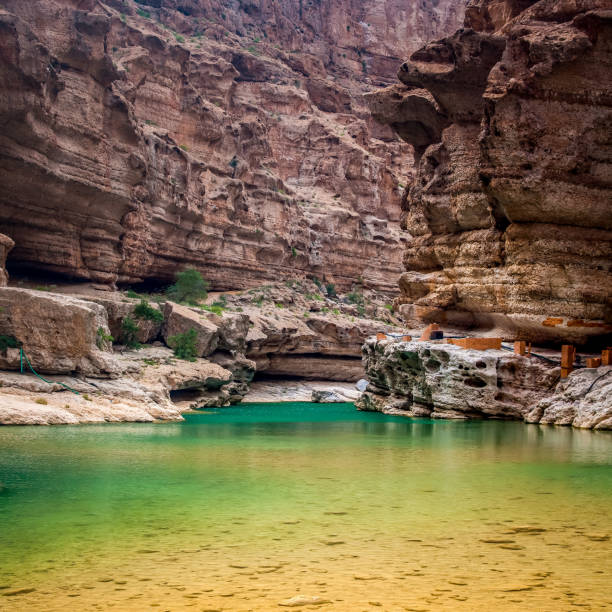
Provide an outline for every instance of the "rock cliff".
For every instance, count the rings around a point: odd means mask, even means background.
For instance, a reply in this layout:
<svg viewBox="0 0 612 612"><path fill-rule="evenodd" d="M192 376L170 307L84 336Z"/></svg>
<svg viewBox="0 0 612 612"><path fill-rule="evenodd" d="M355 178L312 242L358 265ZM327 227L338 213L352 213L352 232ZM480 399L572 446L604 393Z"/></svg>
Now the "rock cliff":
<svg viewBox="0 0 612 612"><path fill-rule="evenodd" d="M404 195L402 223L408 234L398 305L406 319L416 326L426 321L493 331L505 337L535 341L584 343L612 332L612 80L612 11L608 0L472 0L467 8L464 28L413 53L397 73L401 82L369 95L373 115L388 125L413 146L418 163L417 174Z"/></svg>
<svg viewBox="0 0 612 612"><path fill-rule="evenodd" d="M560 380L560 367L538 357L530 358L501 350L468 350L441 342L401 342L369 338L362 348L366 373L370 383L356 403L358 409L416 417L464 419L477 418L515 419L533 423L571 425L575 427L606 430L612 429L612 405L609 400L612 387L612 366L574 370L566 379Z"/></svg>
<svg viewBox="0 0 612 612"><path fill-rule="evenodd" d="M180 419L181 410L234 404L242 401L256 375L264 382L289 377L302 387L305 380L323 381L355 381L364 376L360 347L368 336L379 331L400 332L384 298L368 291L329 296L327 288L310 281L293 281L225 295L209 295L208 302L195 306L173 303L160 294L135 296L132 292L111 292L76 285L41 286L36 289L0 287L0 424L45 424L128 420L137 421ZM179 340L188 354L170 350ZM193 334L191 346L184 334Z"/></svg>
<svg viewBox="0 0 612 612"><path fill-rule="evenodd" d="M424 0L415 4L392 0L330 0L306 3L301 0L243 0L229 3L216 0L2 0L0 10L0 227L16 244L9 257L9 269L46 271L107 284L167 283L180 266L195 266L220 290L246 288L271 279L317 276L346 288L361 277L367 286L392 292L400 272L404 238L399 228L401 189L411 175L412 159L408 146L371 119L361 93L391 82L400 60L425 41L453 30L463 17L463 0Z"/></svg>

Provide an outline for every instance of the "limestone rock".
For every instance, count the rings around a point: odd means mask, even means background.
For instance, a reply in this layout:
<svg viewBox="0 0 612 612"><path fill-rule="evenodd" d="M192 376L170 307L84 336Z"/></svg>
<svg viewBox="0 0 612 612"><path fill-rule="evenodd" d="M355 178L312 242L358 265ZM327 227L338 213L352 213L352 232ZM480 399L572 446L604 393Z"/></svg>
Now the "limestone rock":
<svg viewBox="0 0 612 612"><path fill-rule="evenodd" d="M197 356L201 357L210 355L215 351L219 343L219 328L215 323L210 321L206 315L200 310L170 302L166 302L164 309L164 314L165 320L162 333L166 344L171 337L188 332L193 329L197 332L196 350Z"/></svg>
<svg viewBox="0 0 612 612"><path fill-rule="evenodd" d="M606 0L556 2L552 0L471 0L466 11L465 28L448 37L427 44L402 65L398 75L401 83L370 95L371 112L414 146L418 163L416 176L405 195L402 224L409 236L400 283L401 294L396 303L410 326L434 322L455 326L492 330L508 339L581 343L612 332L612 176L609 143L611 72L611 14Z"/></svg>
<svg viewBox="0 0 612 612"><path fill-rule="evenodd" d="M0 372L0 424L9 425L36 424L40 425L128 421L139 422L151 422L159 420L182 420L181 412L194 408L229 405L236 396L243 397L232 388L236 384L233 372L205 359L189 362L176 359L167 347L147 347L140 350L113 355L115 366L122 374L114 379L77 378L67 375L47 375L48 384L31 374ZM60 382L78 392L78 396L65 389Z"/></svg>
<svg viewBox="0 0 612 612"><path fill-rule="evenodd" d="M559 375L559 368L551 368L534 358L530 359L502 351L494 350L480 351L463 349L453 345L433 342L403 342L368 339L363 348L364 362L370 385L357 403L359 409L392 412L400 411L411 416L428 416L444 418L493 417L498 418L523 419L534 402L551 394Z"/></svg>
<svg viewBox="0 0 612 612"><path fill-rule="evenodd" d="M7 285L8 281L8 273L6 272L5 265L6 259L9 252L13 247L14 243L12 239L5 235L0 233L0 287Z"/></svg>
<svg viewBox="0 0 612 612"><path fill-rule="evenodd" d="M560 381L553 395L543 399L535 405L525 418L529 422L564 425L570 425L581 428L604 429L612 429L612 365L595 369L583 369L572 372L568 378Z"/></svg>
<svg viewBox="0 0 612 612"><path fill-rule="evenodd" d="M162 322L135 317L134 310L139 303L139 300L129 299L117 294L110 294L109 297L97 297L83 296L83 298L102 305L106 309L110 332L116 342L120 340L122 332L121 327L123 321L126 316L132 317L139 328L136 339L141 343L151 343L159 337L162 327ZM161 310L158 304L150 303L150 307L161 312Z"/></svg>
<svg viewBox="0 0 612 612"><path fill-rule="evenodd" d="M16 338L21 344L33 367L38 371L45 373L76 372L92 376L117 375L118 370L110 355L99 348L100 341L99 330L105 335L109 334L106 311L101 305L68 296L34 290L0 287L0 334ZM9 351L4 355L0 354L0 369L19 369L20 364L18 351Z"/></svg>
<svg viewBox="0 0 612 612"><path fill-rule="evenodd" d="M11 254L12 267L48 271L102 283L171 282L178 267L196 267L219 290L247 288L262 282L315 275L333 277L338 286L347 287L361 276L368 285L391 293L400 270L404 239L399 228L401 189L411 175L412 153L390 130L371 122L361 94L375 85L390 83L400 60L429 39L453 31L463 18L463 0L410 3L400 0L375 0L304 3L300 0L243 3L218 0L170 2L148 1L4 0L0 14L0 77L5 94L1 98L0 227L18 244Z"/></svg>
<svg viewBox="0 0 612 612"><path fill-rule="evenodd" d="M333 391L327 390L312 390L311 401L315 403L338 403L345 402L346 399L337 394Z"/></svg>

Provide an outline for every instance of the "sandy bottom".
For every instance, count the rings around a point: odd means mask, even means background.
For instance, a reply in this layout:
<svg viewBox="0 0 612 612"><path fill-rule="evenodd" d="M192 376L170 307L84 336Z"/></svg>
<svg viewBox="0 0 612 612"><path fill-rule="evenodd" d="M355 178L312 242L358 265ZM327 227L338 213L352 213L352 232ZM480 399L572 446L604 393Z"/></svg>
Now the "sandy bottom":
<svg viewBox="0 0 612 612"><path fill-rule="evenodd" d="M351 611L380 610L601 610L612 605L609 583L612 554L612 435L526 425L521 423L418 421L355 412L351 405L282 405L232 407L202 415L188 415L186 423L101 425L0 429L0 522L0 610L278 610L286 608Z"/></svg>

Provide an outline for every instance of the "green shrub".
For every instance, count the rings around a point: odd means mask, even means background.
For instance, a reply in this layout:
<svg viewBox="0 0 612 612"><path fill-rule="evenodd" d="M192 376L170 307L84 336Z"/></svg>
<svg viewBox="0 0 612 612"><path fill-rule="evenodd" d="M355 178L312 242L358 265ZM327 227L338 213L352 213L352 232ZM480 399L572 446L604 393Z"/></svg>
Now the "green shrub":
<svg viewBox="0 0 612 612"><path fill-rule="evenodd" d="M121 342L130 349L137 349L141 346L137 339L138 332L140 331L140 328L131 316L127 315L122 319L121 328Z"/></svg>
<svg viewBox="0 0 612 612"><path fill-rule="evenodd" d="M138 8L137 10L137 14L142 17L148 19L150 19L151 15L148 11Z"/></svg>
<svg viewBox="0 0 612 612"><path fill-rule="evenodd" d="M365 314L365 299L361 291L357 288L353 288L353 291L347 294L347 299L356 306L359 315L363 317Z"/></svg>
<svg viewBox="0 0 612 612"><path fill-rule="evenodd" d="M190 151L189 150L189 149L186 145L182 144L180 145L179 145L181 150L185 151L186 152Z"/></svg>
<svg viewBox="0 0 612 612"><path fill-rule="evenodd" d="M221 316L224 310L224 308L216 303L211 304L213 305L201 305L200 308L207 311L211 312L217 315Z"/></svg>
<svg viewBox="0 0 612 612"><path fill-rule="evenodd" d="M326 292L328 297L333 298L337 297L337 295L334 284L330 283L329 282L326 286Z"/></svg>
<svg viewBox="0 0 612 612"><path fill-rule="evenodd" d="M340 312L338 308L334 308L332 311L334 315L340 315Z"/></svg>
<svg viewBox="0 0 612 612"><path fill-rule="evenodd" d="M292 245L291 249L291 253L293 258L297 257L297 250Z"/></svg>
<svg viewBox="0 0 612 612"><path fill-rule="evenodd" d="M169 298L177 302L185 302L192 305L196 305L200 300L205 300L208 294L208 283L197 270L190 268L177 273L176 278L176 282L168 288L167 293Z"/></svg>
<svg viewBox="0 0 612 612"><path fill-rule="evenodd" d="M140 303L134 308L134 316L138 319L144 319L159 323L163 322L164 318L163 314L159 310L154 308L145 300L141 299Z"/></svg>
<svg viewBox="0 0 612 612"><path fill-rule="evenodd" d="M46 399L42 398L39 398L35 400L35 403L43 405L47 405L48 403Z"/></svg>
<svg viewBox="0 0 612 612"><path fill-rule="evenodd" d="M141 296L136 292L132 290L128 290L127 293L127 297L136 299L140 299Z"/></svg>
<svg viewBox="0 0 612 612"><path fill-rule="evenodd" d="M98 327L96 334L96 344L99 349L103 350L108 342L112 343L114 340L113 336L105 332L104 328Z"/></svg>
<svg viewBox="0 0 612 612"><path fill-rule="evenodd" d="M21 348L22 343L17 340L14 336L4 335L0 335L0 352L4 352L9 348Z"/></svg>
<svg viewBox="0 0 612 612"><path fill-rule="evenodd" d="M393 312L393 305L391 304L385 304L384 307L385 308L391 312Z"/></svg>
<svg viewBox="0 0 612 612"><path fill-rule="evenodd" d="M175 356L181 359L189 361L195 361L197 356L196 342L197 342L197 331L193 328L184 333L169 337L167 341L168 345L172 348Z"/></svg>
<svg viewBox="0 0 612 612"><path fill-rule="evenodd" d="M174 35L177 42L182 43L186 40L184 38L181 34L175 33Z"/></svg>

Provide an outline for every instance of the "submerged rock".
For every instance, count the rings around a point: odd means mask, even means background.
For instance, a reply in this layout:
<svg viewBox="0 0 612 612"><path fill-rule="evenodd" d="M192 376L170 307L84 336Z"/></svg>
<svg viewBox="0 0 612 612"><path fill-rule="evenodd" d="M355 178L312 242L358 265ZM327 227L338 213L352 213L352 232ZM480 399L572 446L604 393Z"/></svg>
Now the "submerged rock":
<svg viewBox="0 0 612 612"><path fill-rule="evenodd" d="M332 603L330 601L325 599L318 596L313 596L297 595L289 599L279 602L279 606L286 607L297 607L311 605L319 605L323 604Z"/></svg>

